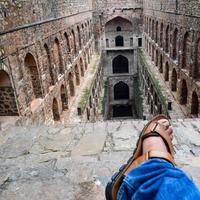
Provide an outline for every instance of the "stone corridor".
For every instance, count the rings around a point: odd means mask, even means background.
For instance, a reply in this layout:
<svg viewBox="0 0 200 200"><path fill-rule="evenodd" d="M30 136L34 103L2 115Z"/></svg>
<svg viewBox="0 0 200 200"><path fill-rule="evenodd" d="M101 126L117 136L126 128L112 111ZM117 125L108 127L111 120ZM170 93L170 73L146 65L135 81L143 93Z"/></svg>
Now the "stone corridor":
<svg viewBox="0 0 200 200"><path fill-rule="evenodd" d="M46 200L104 200L104 190L107 182L115 170L129 158L135 145L138 135L140 131L146 123L146 121L140 121L128 120L126 121L114 121L72 124L67 126L58 125L53 126L27 127L18 127L12 126L0 133L0 200L39 200L37 199ZM176 157L178 165L188 172L188 173L200 187L200 136L200 119L187 119L183 120L173 120L173 124L175 132L175 138L174 143L176 151Z"/></svg>

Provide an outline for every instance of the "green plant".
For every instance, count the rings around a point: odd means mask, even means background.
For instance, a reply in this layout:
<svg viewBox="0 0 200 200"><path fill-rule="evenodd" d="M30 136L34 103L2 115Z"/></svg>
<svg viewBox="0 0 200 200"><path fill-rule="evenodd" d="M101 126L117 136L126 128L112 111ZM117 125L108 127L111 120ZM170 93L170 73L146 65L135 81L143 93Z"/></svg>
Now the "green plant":
<svg viewBox="0 0 200 200"><path fill-rule="evenodd" d="M141 49L140 52L140 60L142 63L142 64L147 72L149 76L151 82L158 96L158 97L162 103L164 107L166 114L168 111L167 98L163 95L162 91L162 87L160 86L159 81L154 75L151 71L150 68L149 64L147 63L146 58L143 51Z"/></svg>
<svg viewBox="0 0 200 200"><path fill-rule="evenodd" d="M88 100L90 96L90 89L86 88L83 92L82 97L81 95L81 99L79 103L79 108L83 111L85 108L87 104Z"/></svg>

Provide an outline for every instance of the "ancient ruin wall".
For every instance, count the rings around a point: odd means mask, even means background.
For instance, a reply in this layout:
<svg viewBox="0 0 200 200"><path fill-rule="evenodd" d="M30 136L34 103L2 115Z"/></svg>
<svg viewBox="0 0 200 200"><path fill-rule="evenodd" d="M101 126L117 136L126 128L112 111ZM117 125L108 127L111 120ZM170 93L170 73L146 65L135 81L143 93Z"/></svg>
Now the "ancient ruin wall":
<svg viewBox="0 0 200 200"><path fill-rule="evenodd" d="M0 1L0 32L4 32L11 29L16 28L16 27L48 20L52 20L53 19L70 15L79 13L90 10L92 9L92 5L91 0L61 0L57 1L53 0L17 0L13 1L7 0L4 0Z"/></svg>

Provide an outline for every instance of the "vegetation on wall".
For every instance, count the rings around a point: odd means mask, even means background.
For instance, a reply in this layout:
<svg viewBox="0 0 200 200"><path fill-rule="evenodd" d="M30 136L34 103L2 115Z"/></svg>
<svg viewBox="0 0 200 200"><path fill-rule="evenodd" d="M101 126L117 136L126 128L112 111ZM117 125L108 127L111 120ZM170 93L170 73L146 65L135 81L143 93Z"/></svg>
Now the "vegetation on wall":
<svg viewBox="0 0 200 200"><path fill-rule="evenodd" d="M107 97L108 93L107 95L108 91L108 77L104 82L104 95L101 99L101 112L103 115L104 117L105 113L105 106L107 99Z"/></svg>
<svg viewBox="0 0 200 200"><path fill-rule="evenodd" d="M143 51L141 49L139 54L141 59L140 60L141 63L144 67L147 72L151 82L157 94L159 99L163 106L165 113L168 113L168 111L167 98L163 95L162 91L162 87L160 86L159 81L152 72L151 73L150 67L147 61Z"/></svg>

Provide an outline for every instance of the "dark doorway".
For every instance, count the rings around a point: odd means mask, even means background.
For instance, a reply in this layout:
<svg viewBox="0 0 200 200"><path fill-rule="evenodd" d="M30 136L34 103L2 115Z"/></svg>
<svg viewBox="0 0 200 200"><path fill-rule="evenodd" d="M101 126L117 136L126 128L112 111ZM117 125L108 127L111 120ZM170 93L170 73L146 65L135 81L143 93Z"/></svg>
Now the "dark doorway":
<svg viewBox="0 0 200 200"><path fill-rule="evenodd" d="M62 106L62 110L64 110L68 109L68 99L67 92L64 85L62 85L61 88L61 96Z"/></svg>
<svg viewBox="0 0 200 200"><path fill-rule="evenodd" d="M199 109L199 105L198 96L196 92L193 92L192 97L191 113L191 114L197 116L198 116Z"/></svg>
<svg viewBox="0 0 200 200"><path fill-rule="evenodd" d="M113 106L113 117L133 117L132 108L132 106L128 105L115 105L117 106Z"/></svg>
<svg viewBox="0 0 200 200"><path fill-rule="evenodd" d="M54 121L59 121L60 119L59 111L58 107L58 103L56 99L54 97L53 102L53 109L52 107L53 113L53 117Z"/></svg>
<svg viewBox="0 0 200 200"><path fill-rule="evenodd" d="M117 32L120 32L122 30L120 26L116 26L118 27L116 28Z"/></svg>
<svg viewBox="0 0 200 200"><path fill-rule="evenodd" d="M115 38L115 42L116 46L124 46L124 40L122 36L118 36Z"/></svg>
<svg viewBox="0 0 200 200"><path fill-rule="evenodd" d="M129 99L129 86L123 82L122 81L118 83L114 86L114 99L117 100L124 100Z"/></svg>
<svg viewBox="0 0 200 200"><path fill-rule="evenodd" d="M114 58L112 63L113 69L113 73L127 73L129 72L128 59L125 57L121 55L118 56Z"/></svg>
<svg viewBox="0 0 200 200"><path fill-rule="evenodd" d="M187 104L187 99L188 93L187 84L185 80L182 80L181 89L180 100L180 104L183 105Z"/></svg>
<svg viewBox="0 0 200 200"><path fill-rule="evenodd" d="M166 62L165 69L165 81L169 81L169 66L168 62Z"/></svg>
<svg viewBox="0 0 200 200"><path fill-rule="evenodd" d="M141 47L142 47L142 38L138 38L138 46Z"/></svg>
<svg viewBox="0 0 200 200"><path fill-rule="evenodd" d="M173 69L172 74L171 85L171 89L172 91L176 91L177 89L177 73L175 69Z"/></svg>

